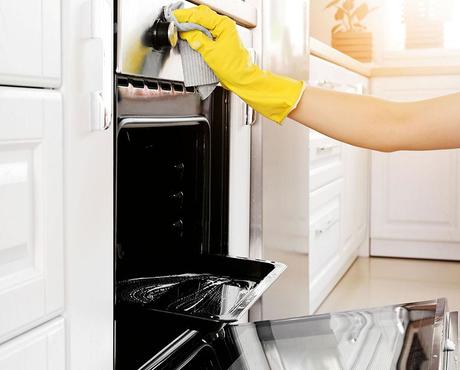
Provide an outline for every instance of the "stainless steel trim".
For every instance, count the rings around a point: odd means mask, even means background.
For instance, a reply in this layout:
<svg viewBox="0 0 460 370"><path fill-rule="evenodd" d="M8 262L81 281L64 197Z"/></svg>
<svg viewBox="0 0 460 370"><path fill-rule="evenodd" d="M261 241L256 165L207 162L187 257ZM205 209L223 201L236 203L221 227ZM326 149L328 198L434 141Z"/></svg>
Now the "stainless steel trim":
<svg viewBox="0 0 460 370"><path fill-rule="evenodd" d="M203 4L209 6L217 12L221 14L225 15L235 20L239 24L244 27L253 28L257 26L258 22L258 18L257 9L246 1L236 0L228 0L224 1L218 0L189 0L187 1L199 5Z"/></svg>
<svg viewBox="0 0 460 370"><path fill-rule="evenodd" d="M172 86L170 91L165 91L159 83L158 89L150 89L145 87L137 88L129 84L128 86L118 86L117 91L117 112L119 117L193 117L201 116L208 103L202 102L198 94L186 91L176 92Z"/></svg>
<svg viewBox="0 0 460 370"><path fill-rule="evenodd" d="M152 359L151 359L139 368L138 370L150 370L155 368L163 363L168 360L168 359L172 354L198 335L198 332L193 330L187 330L180 336L170 344L162 350Z"/></svg>
<svg viewBox="0 0 460 370"><path fill-rule="evenodd" d="M286 269L287 267L285 264L277 262L258 259L255 260L257 261L268 263L267 262L274 264L274 268L263 280L259 285L241 300L236 306L228 315L233 317L237 317L239 318L251 308L252 306L267 290L280 276ZM238 259L247 260L254 260L246 258L238 257ZM224 318L225 321L225 315Z"/></svg>
<svg viewBox="0 0 460 370"><path fill-rule="evenodd" d="M432 352L431 365L430 369L442 369L443 359L444 336L444 332L445 320L447 312L447 300L444 298L440 298L436 300L436 310L433 327L433 339Z"/></svg>
<svg viewBox="0 0 460 370"><path fill-rule="evenodd" d="M120 129L125 128L142 128L155 127L161 124L162 127L174 127L183 126L188 124L192 126L202 122L204 122L209 126L210 124L206 117L202 116L197 117L145 117L125 118L121 120L120 125Z"/></svg>
<svg viewBox="0 0 460 370"><path fill-rule="evenodd" d="M444 347L444 370L460 370L459 355L460 352L458 346L459 346L458 329L458 312L450 312L446 317L446 331Z"/></svg>
<svg viewBox="0 0 460 370"><path fill-rule="evenodd" d="M180 370L191 364L190 363L204 350L208 350L212 352L214 357L213 358L214 360L218 360L217 355L215 349L210 345L203 340L202 344L196 349L179 365L178 364L177 370ZM217 367L216 370L220 370L221 368L219 364L220 363L216 363Z"/></svg>

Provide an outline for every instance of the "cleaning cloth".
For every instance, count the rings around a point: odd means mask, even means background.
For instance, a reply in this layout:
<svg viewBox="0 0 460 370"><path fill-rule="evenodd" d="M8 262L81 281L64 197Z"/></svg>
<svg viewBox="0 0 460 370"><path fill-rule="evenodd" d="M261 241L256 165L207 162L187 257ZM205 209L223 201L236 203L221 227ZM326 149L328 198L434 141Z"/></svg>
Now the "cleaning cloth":
<svg viewBox="0 0 460 370"><path fill-rule="evenodd" d="M190 47L187 41L183 40L179 40L179 50L182 58L182 62L184 77L184 83L186 87L192 86L197 88L201 98L203 100L210 96L219 82L219 80L203 59L201 55ZM200 25L192 23L179 23L174 15L174 11L184 7L184 1L180 1L164 7L164 14L167 21L175 24L179 32L184 32L196 30L200 31L207 35L209 38L213 39L212 34L205 28Z"/></svg>

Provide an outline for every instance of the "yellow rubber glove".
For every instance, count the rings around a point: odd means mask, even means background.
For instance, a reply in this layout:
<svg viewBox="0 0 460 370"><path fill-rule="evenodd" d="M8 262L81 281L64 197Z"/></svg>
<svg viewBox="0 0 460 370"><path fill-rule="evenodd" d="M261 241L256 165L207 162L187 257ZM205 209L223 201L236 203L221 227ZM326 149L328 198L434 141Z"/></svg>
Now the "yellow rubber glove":
<svg viewBox="0 0 460 370"><path fill-rule="evenodd" d="M256 111L277 123L281 123L297 105L304 90L304 82L281 76L262 70L252 62L249 52L246 50L239 37L235 22L227 17L219 15L208 7L203 5L190 9L179 9L174 12L176 19L182 23L186 22L198 24L208 29L213 34L213 41L200 31L181 32L181 38L187 40L191 47L202 55L205 61L214 72L224 87L234 92Z"/></svg>

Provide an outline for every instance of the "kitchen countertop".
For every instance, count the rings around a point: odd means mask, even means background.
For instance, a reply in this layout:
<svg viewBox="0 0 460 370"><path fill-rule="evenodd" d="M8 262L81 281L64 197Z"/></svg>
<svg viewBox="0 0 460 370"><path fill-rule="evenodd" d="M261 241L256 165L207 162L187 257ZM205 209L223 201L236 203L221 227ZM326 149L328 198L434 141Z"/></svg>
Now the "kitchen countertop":
<svg viewBox="0 0 460 370"><path fill-rule="evenodd" d="M421 66L398 66L386 65L384 66L371 63L362 63L346 55L326 44L314 38L310 38L310 54L345 68L349 70L369 78L382 77L418 76L451 75L460 75L460 65L443 65Z"/></svg>

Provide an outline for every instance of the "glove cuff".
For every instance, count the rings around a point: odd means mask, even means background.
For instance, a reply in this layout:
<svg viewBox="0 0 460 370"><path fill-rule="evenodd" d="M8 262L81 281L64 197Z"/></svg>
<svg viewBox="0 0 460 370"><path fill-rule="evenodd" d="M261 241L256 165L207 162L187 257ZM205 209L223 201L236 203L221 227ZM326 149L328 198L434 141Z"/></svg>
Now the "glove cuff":
<svg viewBox="0 0 460 370"><path fill-rule="evenodd" d="M233 90L238 92L241 98L254 109L261 114L276 123L281 124L292 111L297 107L306 88L305 82L292 79L287 77L277 75L259 69L259 73L253 75L251 79L245 80L245 86L240 86Z"/></svg>

